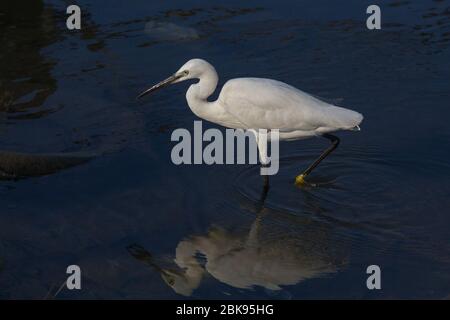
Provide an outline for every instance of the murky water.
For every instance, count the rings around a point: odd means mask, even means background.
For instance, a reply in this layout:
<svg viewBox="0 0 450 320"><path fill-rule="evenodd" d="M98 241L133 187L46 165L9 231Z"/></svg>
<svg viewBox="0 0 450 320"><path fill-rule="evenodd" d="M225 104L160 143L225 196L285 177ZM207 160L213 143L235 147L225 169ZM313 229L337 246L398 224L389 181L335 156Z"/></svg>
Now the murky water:
<svg viewBox="0 0 450 320"><path fill-rule="evenodd" d="M196 1L78 1L83 13L82 31L68 31L65 27L67 1L35 1L26 8L9 0L0 4L0 168L14 174L3 174L0 183L0 298L130 298L270 298L283 299L340 298L448 298L450 294L450 199L449 102L450 58L450 1L382 1L382 31L370 31L365 28L367 2L292 1L229 1L222 5L202 4ZM301 189L294 187L292 179L326 147L326 141L315 139L281 144L282 163L263 204L260 200L263 185L256 165L174 166L170 159L172 129L182 127L192 130L195 117L186 105L184 94L188 84L178 84L138 103L133 99L140 90L177 70L188 58L202 57L215 65L220 77L220 86L229 78L248 76L275 78L366 115L360 132L341 133L341 146L311 175L311 180L332 182L321 187ZM82 291L58 290L66 277L66 266L77 263L83 271ZM382 291L369 291L366 287L366 266L378 264L382 271Z"/></svg>

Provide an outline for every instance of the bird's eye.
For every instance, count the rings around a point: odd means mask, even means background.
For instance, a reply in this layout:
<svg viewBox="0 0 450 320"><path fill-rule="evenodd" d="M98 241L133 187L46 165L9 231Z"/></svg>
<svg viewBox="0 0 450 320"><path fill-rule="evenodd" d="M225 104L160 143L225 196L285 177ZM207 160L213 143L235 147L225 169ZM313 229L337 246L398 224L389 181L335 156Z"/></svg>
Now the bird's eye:
<svg viewBox="0 0 450 320"><path fill-rule="evenodd" d="M184 76L187 76L189 73L189 71L187 70L185 70L182 72Z"/></svg>

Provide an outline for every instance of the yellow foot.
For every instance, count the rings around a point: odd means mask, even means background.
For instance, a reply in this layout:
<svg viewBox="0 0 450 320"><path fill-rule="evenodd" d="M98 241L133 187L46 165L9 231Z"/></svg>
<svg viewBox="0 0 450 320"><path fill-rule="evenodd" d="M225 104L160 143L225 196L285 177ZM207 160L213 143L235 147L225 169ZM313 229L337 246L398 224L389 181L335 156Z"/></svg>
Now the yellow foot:
<svg viewBox="0 0 450 320"><path fill-rule="evenodd" d="M303 174L298 175L295 179L295 183L297 186L301 186L306 184L305 177L305 175Z"/></svg>
<svg viewBox="0 0 450 320"><path fill-rule="evenodd" d="M315 184L310 183L305 180L306 175L302 174L299 174L295 179L295 185L299 187L303 187L306 186L313 187L317 185Z"/></svg>

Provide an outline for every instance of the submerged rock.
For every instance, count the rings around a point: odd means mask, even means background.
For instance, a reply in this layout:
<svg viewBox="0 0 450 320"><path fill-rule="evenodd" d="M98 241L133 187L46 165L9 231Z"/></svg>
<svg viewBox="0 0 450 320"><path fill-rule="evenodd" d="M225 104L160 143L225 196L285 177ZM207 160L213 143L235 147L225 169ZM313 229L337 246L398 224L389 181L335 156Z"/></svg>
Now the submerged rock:
<svg viewBox="0 0 450 320"><path fill-rule="evenodd" d="M149 21L145 26L145 33L150 36L153 40L160 41L171 41L188 40L192 40L199 39L200 37L197 31L193 28L180 26L173 23L165 22Z"/></svg>
<svg viewBox="0 0 450 320"><path fill-rule="evenodd" d="M0 151L0 180L16 179L40 176L51 174L62 170L88 162L96 156L94 154L78 153L44 154L32 154Z"/></svg>

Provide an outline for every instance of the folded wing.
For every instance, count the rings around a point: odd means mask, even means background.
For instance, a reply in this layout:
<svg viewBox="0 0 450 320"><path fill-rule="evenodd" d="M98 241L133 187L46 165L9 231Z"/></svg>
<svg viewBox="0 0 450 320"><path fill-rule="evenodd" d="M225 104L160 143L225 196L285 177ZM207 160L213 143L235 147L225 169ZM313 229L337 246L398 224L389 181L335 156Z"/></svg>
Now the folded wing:
<svg viewBox="0 0 450 320"><path fill-rule="evenodd" d="M255 78L239 78L228 81L224 86L218 100L225 110L236 118L248 128L271 129L278 129L282 131L313 131L324 132L351 129L359 125L363 118L360 113L326 103L285 83L269 79Z"/></svg>

